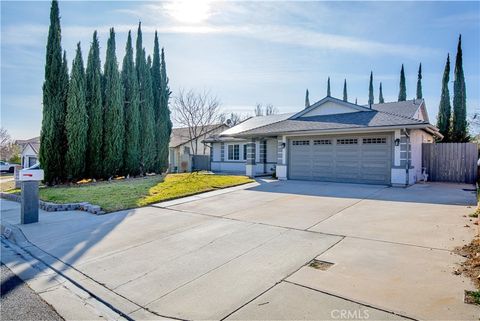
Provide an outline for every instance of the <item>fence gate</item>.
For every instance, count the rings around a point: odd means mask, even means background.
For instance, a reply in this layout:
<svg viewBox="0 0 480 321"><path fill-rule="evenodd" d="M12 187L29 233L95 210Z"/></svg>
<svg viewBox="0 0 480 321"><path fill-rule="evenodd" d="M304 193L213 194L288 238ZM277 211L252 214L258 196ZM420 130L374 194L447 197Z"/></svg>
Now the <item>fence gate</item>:
<svg viewBox="0 0 480 321"><path fill-rule="evenodd" d="M210 170L210 156L208 155L192 155L192 171L209 170Z"/></svg>
<svg viewBox="0 0 480 321"><path fill-rule="evenodd" d="M422 167L426 168L429 181L465 183L475 184L477 178L477 171L478 149L477 144L471 143L442 143L434 144L425 142L422 146Z"/></svg>

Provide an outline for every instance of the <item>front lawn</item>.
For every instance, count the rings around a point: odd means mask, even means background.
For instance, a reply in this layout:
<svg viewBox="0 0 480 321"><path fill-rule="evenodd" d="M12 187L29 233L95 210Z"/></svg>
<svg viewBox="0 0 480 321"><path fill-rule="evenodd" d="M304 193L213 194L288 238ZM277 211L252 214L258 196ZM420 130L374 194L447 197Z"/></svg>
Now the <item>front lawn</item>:
<svg viewBox="0 0 480 321"><path fill-rule="evenodd" d="M153 203L169 200L213 190L253 182L253 180L245 176L222 175L218 175L202 173L185 173L181 174L173 174L167 175L165 181L150 188L148 195L140 200L138 204L142 206Z"/></svg>
<svg viewBox="0 0 480 321"><path fill-rule="evenodd" d="M239 185L254 181L245 176L218 175L202 173L183 173L181 174L168 174L164 180L159 176L107 182L70 187L46 187L40 189L40 197L42 200L56 203L65 203L88 202L95 205L99 205L104 211L109 212L138 207L154 203L191 195L222 188Z"/></svg>

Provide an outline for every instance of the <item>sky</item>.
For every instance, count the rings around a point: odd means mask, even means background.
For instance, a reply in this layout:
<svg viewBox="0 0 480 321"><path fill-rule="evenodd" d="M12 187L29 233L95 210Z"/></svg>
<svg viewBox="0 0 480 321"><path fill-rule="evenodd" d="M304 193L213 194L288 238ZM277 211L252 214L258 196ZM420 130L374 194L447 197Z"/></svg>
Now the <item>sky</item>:
<svg viewBox="0 0 480 321"><path fill-rule="evenodd" d="M94 29L99 31L103 65L109 27L115 27L118 61L122 62L128 30L133 30L135 39L138 22L142 21L143 39L147 53L152 53L154 32L158 29L160 45L165 48L168 75L173 96L181 89L209 92L221 101L223 111L252 115L256 103L273 104L281 113L301 110L304 106L305 90L309 88L311 104L326 95L327 77L331 78L332 96L342 98L343 82L347 79L349 101L366 105L368 98L369 74L373 71L375 100L378 101L378 85L382 82L385 101L396 101L398 96L400 67L404 63L407 82L407 99L415 97L418 65L422 62L423 76L423 93L431 121L435 123L438 110L443 70L448 52L452 60L450 90L453 97L453 71L458 35L462 34L463 59L467 90L467 108L470 115L480 108L480 2L380 2L218 1L197 0L176 2L108 1L60 1L62 41L71 68L77 42L81 43L84 59L86 58ZM40 135L42 115L42 86L44 78L45 49L48 33L50 1L1 1L1 126L6 128L14 139L25 139Z"/></svg>

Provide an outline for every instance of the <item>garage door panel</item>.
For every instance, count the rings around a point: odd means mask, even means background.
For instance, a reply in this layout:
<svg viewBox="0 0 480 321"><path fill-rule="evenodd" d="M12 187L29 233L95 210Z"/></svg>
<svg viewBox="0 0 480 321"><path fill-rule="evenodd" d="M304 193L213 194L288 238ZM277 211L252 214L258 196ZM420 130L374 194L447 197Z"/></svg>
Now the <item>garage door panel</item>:
<svg viewBox="0 0 480 321"><path fill-rule="evenodd" d="M306 137L298 138L297 144L292 144L293 140L289 142L290 152L289 175L291 179L320 180L338 182L368 183L379 184L390 184L391 153L391 137L387 134L379 135L340 137Z"/></svg>
<svg viewBox="0 0 480 321"><path fill-rule="evenodd" d="M354 160L358 158L359 154L358 152L354 151L338 151L337 149L336 154L336 159L339 160L343 159L346 160Z"/></svg>

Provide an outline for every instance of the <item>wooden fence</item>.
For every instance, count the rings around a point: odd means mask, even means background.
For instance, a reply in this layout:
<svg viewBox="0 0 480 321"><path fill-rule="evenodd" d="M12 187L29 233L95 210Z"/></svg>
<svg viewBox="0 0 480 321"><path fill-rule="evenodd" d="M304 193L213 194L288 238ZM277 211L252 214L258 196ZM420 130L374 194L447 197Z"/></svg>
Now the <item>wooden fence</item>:
<svg viewBox="0 0 480 321"><path fill-rule="evenodd" d="M424 143L422 146L422 167L426 168L426 172L430 181L466 183L474 184L477 179L477 172L478 148L477 144L471 143L440 143L436 144Z"/></svg>

